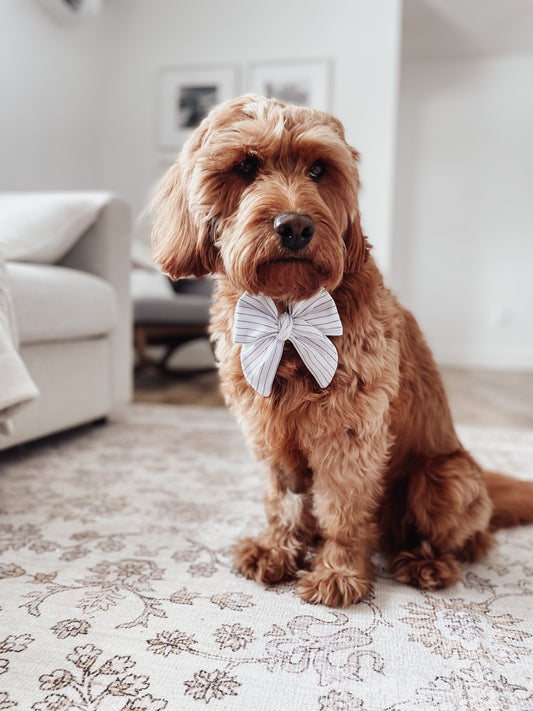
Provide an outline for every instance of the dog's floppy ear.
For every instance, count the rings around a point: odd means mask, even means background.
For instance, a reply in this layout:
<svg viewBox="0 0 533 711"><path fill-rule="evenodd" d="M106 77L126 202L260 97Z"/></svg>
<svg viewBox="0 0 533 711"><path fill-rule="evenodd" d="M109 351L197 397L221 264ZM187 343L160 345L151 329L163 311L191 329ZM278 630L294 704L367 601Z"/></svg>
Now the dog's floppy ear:
<svg viewBox="0 0 533 711"><path fill-rule="evenodd" d="M183 165L185 157L183 153L166 174L160 184L152 206L154 218L152 234L153 259L161 266L162 270L174 279L189 276L201 277L216 271L218 251L215 246L209 223L205 221L202 222L191 213L188 194L186 170Z"/></svg>
<svg viewBox="0 0 533 711"><path fill-rule="evenodd" d="M350 147L350 151L353 163L353 167L352 188L354 192L352 199L353 205L353 211L349 218L348 227L344 236L346 246L344 271L347 273L356 273L362 264L367 260L370 247L367 242L366 238L363 234L359 209L358 204L357 192L359 187L359 180L357 166L359 155L357 151Z"/></svg>
<svg viewBox="0 0 533 711"><path fill-rule="evenodd" d="M347 273L356 273L368 258L369 248L366 238L363 234L360 220L359 211L351 216L348 228L345 234L345 242L346 246L344 271Z"/></svg>

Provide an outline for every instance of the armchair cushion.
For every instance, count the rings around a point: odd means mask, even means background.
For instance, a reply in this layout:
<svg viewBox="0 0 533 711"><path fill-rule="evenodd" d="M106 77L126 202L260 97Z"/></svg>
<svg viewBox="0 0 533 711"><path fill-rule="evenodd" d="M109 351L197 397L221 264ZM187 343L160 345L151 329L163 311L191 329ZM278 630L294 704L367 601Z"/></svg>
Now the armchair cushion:
<svg viewBox="0 0 533 711"><path fill-rule="evenodd" d="M21 344L67 341L105 335L109 334L118 321L118 306L115 291L111 284L96 276L65 267L11 262L6 265L7 278L11 293Z"/></svg>
<svg viewBox="0 0 533 711"><path fill-rule="evenodd" d="M79 239L80 235L94 223L102 206L110 199L110 195L102 192L39 192L35 193L4 193L0 195L0 213L2 217L0 228L0 249L6 260L11 260L52 264L61 259Z"/></svg>

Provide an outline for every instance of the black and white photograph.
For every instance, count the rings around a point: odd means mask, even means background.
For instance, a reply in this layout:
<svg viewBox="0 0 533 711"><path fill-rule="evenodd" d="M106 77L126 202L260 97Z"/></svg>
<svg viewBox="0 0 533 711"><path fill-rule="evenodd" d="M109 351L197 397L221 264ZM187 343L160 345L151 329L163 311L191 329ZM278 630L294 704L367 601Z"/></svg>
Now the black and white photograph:
<svg viewBox="0 0 533 711"><path fill-rule="evenodd" d="M197 127L214 106L234 96L236 92L236 73L233 67L186 67L165 69L161 72L158 101L158 143L160 148L167 149L180 148L192 130Z"/></svg>
<svg viewBox="0 0 533 711"><path fill-rule="evenodd" d="M177 114L176 112L177 126L180 129L196 128L212 107L218 103L218 88L215 84L202 86L186 86L178 87L176 99Z"/></svg>
<svg viewBox="0 0 533 711"><path fill-rule="evenodd" d="M253 93L294 105L306 106L320 110L326 111L330 110L330 95L331 87L330 76L332 67L328 60L312 60L308 61L281 62L277 63L270 62L254 64L250 66L248 73L248 90Z"/></svg>

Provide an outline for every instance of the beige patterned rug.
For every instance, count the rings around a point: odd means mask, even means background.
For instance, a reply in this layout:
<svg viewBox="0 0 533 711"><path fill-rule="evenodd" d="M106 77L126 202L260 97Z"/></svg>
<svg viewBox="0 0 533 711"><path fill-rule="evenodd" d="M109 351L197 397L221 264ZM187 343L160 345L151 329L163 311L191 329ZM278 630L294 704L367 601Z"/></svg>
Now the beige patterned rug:
<svg viewBox="0 0 533 711"><path fill-rule="evenodd" d="M161 405L134 405L112 424L84 429L0 458L0 711L175 711L204 709L356 711L496 711L533 709L533 526L499 533L499 546L482 563L469 567L463 581L445 592L428 594L397 584L382 570L372 598L341 612L307 605L295 595L292 583L265 589L237 575L230 563L230 546L240 534L258 531L263 522L262 469L252 459L231 416L223 409L179 408ZM461 428L461 436L483 464L525 477L533 477L533 432Z"/></svg>

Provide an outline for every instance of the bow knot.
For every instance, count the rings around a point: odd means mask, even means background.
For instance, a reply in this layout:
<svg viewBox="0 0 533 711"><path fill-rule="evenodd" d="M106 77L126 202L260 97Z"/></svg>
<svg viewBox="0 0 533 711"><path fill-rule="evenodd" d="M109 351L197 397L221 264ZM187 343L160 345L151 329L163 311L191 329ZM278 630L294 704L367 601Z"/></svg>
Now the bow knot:
<svg viewBox="0 0 533 711"><path fill-rule="evenodd" d="M279 329L278 333L276 337L278 341L283 341L290 339L293 329L293 320L292 316L289 312L285 312L279 316Z"/></svg>
<svg viewBox="0 0 533 711"><path fill-rule="evenodd" d="M242 344L241 355L241 363L245 377L255 390L265 396L270 395L273 383L283 352L284 343L288 340L293 344L304 363L320 386L325 388L331 381L338 366L338 354L334 344L327 336L342 335L342 326L335 303L330 294L323 289L309 299L290 305L287 312L279 315L273 301L270 297L262 295L253 296L247 293L240 298L236 306L233 336L233 343Z"/></svg>

